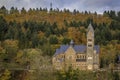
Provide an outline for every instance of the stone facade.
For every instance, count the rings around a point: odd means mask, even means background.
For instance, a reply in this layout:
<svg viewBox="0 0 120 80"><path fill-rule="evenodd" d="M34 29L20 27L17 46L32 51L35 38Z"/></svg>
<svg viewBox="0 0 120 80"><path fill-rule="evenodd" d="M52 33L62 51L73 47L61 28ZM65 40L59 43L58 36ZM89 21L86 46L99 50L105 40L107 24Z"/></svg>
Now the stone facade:
<svg viewBox="0 0 120 80"><path fill-rule="evenodd" d="M83 45L74 45L73 39L72 41L71 39L70 45L60 45L62 46L58 49L56 49L56 51L52 59L52 61L54 68L59 70L60 69L69 69L67 68L71 66L73 69L86 70L95 70L99 69L99 47L98 45L94 45L94 30L91 24L89 24L87 34L87 46Z"/></svg>

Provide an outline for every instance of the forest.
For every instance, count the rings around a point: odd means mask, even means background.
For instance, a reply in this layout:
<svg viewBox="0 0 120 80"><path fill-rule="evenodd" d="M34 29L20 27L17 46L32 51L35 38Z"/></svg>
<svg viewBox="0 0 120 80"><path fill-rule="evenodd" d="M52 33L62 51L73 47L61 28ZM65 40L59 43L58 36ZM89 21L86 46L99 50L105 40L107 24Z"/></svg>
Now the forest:
<svg viewBox="0 0 120 80"><path fill-rule="evenodd" d="M27 11L24 7L20 10L19 10L15 7L11 7L10 11L4 7L6 6L2 6L0 9L0 80L88 80L91 76L91 80L99 80L99 78L103 80L120 80L120 72L113 72L112 69L113 69L119 64L118 61L118 56L120 56L120 11L117 12L112 10L108 11L104 11L103 14L98 14L97 12L91 13L93 12L87 11L81 12L75 9L72 12L68 9L61 10L57 9L50 8L50 11L46 8L31 8ZM57 71L53 69L52 68L52 56L53 56L56 49L57 48L62 44L69 44L69 43L72 38L75 42L75 44L81 44L86 45L86 33L89 23L91 23L92 24L95 31L95 43L96 45L100 45L100 68L104 69L108 69L108 71L102 72L94 72L86 71L72 70L71 68L67 71ZM32 70L36 70L35 72Z"/></svg>

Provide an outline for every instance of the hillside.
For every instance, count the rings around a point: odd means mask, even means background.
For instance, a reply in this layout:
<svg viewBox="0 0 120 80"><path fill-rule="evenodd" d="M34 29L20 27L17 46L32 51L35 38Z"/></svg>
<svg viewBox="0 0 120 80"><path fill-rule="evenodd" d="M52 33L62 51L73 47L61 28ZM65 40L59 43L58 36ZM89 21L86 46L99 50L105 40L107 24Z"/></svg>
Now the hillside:
<svg viewBox="0 0 120 80"><path fill-rule="evenodd" d="M117 63L118 55L120 55L120 11L117 13L118 15L115 14L115 11L104 11L103 15L95 13L87 12L88 11L82 12L78 12L80 11L75 10L72 12L68 11L70 10L65 9L62 11L58 9L50 9L50 11L49 11L45 8L36 9L32 9L30 8L27 12L23 7L20 11L13 7L9 10L7 10L4 6L0 8L0 60L2 64L0 64L0 67L4 67L6 69L1 70L2 77L5 78L9 78L12 80L18 79L18 77L23 80L26 80L27 78L31 78L30 76L31 74L25 69L21 71L13 70L14 71L8 70L15 67L18 68L25 68L28 64L32 63L31 67L36 68L40 67L41 65L50 66L50 70L51 68L51 57L52 57L54 53L56 48L57 48L62 44L69 44L69 43L72 38L75 42L75 44L82 44L86 45L86 34L87 28L90 23L92 24L95 31L95 44L100 45L100 67L103 68L113 68ZM37 76L38 80L40 75L43 78L47 76L48 73L48 77L52 80L56 78L55 71L55 73L51 71L46 74L44 71L43 75L43 77L41 72L37 72L40 74L34 73L37 74L32 76ZM88 76L89 73L91 73L91 72L87 72L83 74L80 75L84 75ZM94 76L94 73L90 75L90 76ZM42 61L40 63L36 63L40 61ZM106 72L107 75L110 72ZM14 76L10 76L13 75L14 73ZM95 74L97 76L96 72Z"/></svg>

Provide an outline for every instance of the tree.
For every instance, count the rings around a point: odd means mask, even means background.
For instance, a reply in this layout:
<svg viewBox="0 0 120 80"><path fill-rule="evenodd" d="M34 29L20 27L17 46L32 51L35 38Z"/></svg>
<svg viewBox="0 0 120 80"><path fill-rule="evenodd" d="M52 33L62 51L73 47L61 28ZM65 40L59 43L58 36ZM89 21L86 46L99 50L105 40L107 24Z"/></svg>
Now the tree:
<svg viewBox="0 0 120 80"><path fill-rule="evenodd" d="M5 37L5 39L14 39L15 32L13 27L11 26L10 26Z"/></svg>
<svg viewBox="0 0 120 80"><path fill-rule="evenodd" d="M10 14L13 14L15 10L14 7L11 7L10 12Z"/></svg>
<svg viewBox="0 0 120 80"><path fill-rule="evenodd" d="M24 7L23 7L21 11L22 14L26 14L26 11Z"/></svg>
<svg viewBox="0 0 120 80"><path fill-rule="evenodd" d="M36 33L34 33L32 39L32 47L34 48L38 47L39 43L39 41L38 34Z"/></svg>
<svg viewBox="0 0 120 80"><path fill-rule="evenodd" d="M72 67L69 67L68 70L62 70L57 72L58 78L58 80L79 80L78 75L79 77L78 73L79 75L79 70L73 70Z"/></svg>
<svg viewBox="0 0 120 80"><path fill-rule="evenodd" d="M3 46L6 51L7 59L10 61L14 61L14 57L16 56L16 52L18 51L18 41L16 40L6 40L3 42Z"/></svg>
<svg viewBox="0 0 120 80"><path fill-rule="evenodd" d="M115 11L111 10L109 16L110 17L113 19L116 19L116 16Z"/></svg>
<svg viewBox="0 0 120 80"><path fill-rule="evenodd" d="M15 9L15 13L18 14L19 14L19 10L16 8Z"/></svg>
<svg viewBox="0 0 120 80"><path fill-rule="evenodd" d="M0 76L0 80L10 80L11 76L11 72L8 70L6 68L2 76Z"/></svg>
<svg viewBox="0 0 120 80"><path fill-rule="evenodd" d="M7 9L4 7L6 6L2 6L0 9L0 13L4 14L5 16L8 12Z"/></svg>
<svg viewBox="0 0 120 80"><path fill-rule="evenodd" d="M120 21L120 11L117 13L118 17L117 15L117 20Z"/></svg>
<svg viewBox="0 0 120 80"><path fill-rule="evenodd" d="M43 55L53 56L54 52L51 47L50 43L49 42L45 42L47 43L44 43L44 45L40 47L44 54Z"/></svg>
<svg viewBox="0 0 120 80"><path fill-rule="evenodd" d="M68 22L65 20L64 19L64 24L67 28L69 26Z"/></svg>
<svg viewBox="0 0 120 80"><path fill-rule="evenodd" d="M97 15L97 12L95 10L94 15L98 16Z"/></svg>
<svg viewBox="0 0 120 80"><path fill-rule="evenodd" d="M75 8L73 11L74 16L75 14L76 16L77 11Z"/></svg>
<svg viewBox="0 0 120 80"><path fill-rule="evenodd" d="M23 50L19 50L17 53L16 58L16 62L20 63L21 66L25 66L27 68L28 65L31 70L32 69L37 69L34 67L38 67L36 65L37 63L35 61L36 58L40 58L40 55L41 57L43 53L42 52L40 49L25 49ZM30 64L28 64L28 63L29 63ZM36 63L36 64L35 65L35 63Z"/></svg>
<svg viewBox="0 0 120 80"><path fill-rule="evenodd" d="M114 72L113 75L113 80L120 80L119 72Z"/></svg>
<svg viewBox="0 0 120 80"><path fill-rule="evenodd" d="M51 76L50 76L53 70L52 71L51 58L49 56L45 56L45 54L43 57L43 53L41 49L23 49L25 50L21 50L17 53L16 62L17 62L25 68L25 66L27 70L28 68L29 74L28 79L31 80L39 80L40 79L44 80L47 79L45 80L51 79Z"/></svg>
<svg viewBox="0 0 120 80"><path fill-rule="evenodd" d="M62 43L63 44L69 44L70 40L71 39L65 38L63 38Z"/></svg>
<svg viewBox="0 0 120 80"><path fill-rule="evenodd" d="M103 14L103 16L109 16L109 13L106 11L104 11Z"/></svg>
<svg viewBox="0 0 120 80"><path fill-rule="evenodd" d="M85 12L86 16L88 13L86 10Z"/></svg>
<svg viewBox="0 0 120 80"><path fill-rule="evenodd" d="M0 16L0 40L3 40L6 33L8 29L8 25L6 21L3 17L4 16Z"/></svg>
<svg viewBox="0 0 120 80"><path fill-rule="evenodd" d="M56 36L51 36L49 40L49 43L52 44L57 44L58 42L58 40Z"/></svg>
<svg viewBox="0 0 120 80"><path fill-rule="evenodd" d="M19 14L19 10L16 8L18 7L14 8L16 7L11 7L10 12L10 14Z"/></svg>

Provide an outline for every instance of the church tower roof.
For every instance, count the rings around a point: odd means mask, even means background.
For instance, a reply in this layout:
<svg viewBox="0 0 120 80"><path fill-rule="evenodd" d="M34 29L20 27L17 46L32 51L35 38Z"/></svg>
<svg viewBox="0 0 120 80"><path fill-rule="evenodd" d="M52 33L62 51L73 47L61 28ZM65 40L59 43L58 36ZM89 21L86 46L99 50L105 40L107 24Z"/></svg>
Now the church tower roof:
<svg viewBox="0 0 120 80"><path fill-rule="evenodd" d="M88 31L94 32L94 30L92 24L90 23L88 27Z"/></svg>

